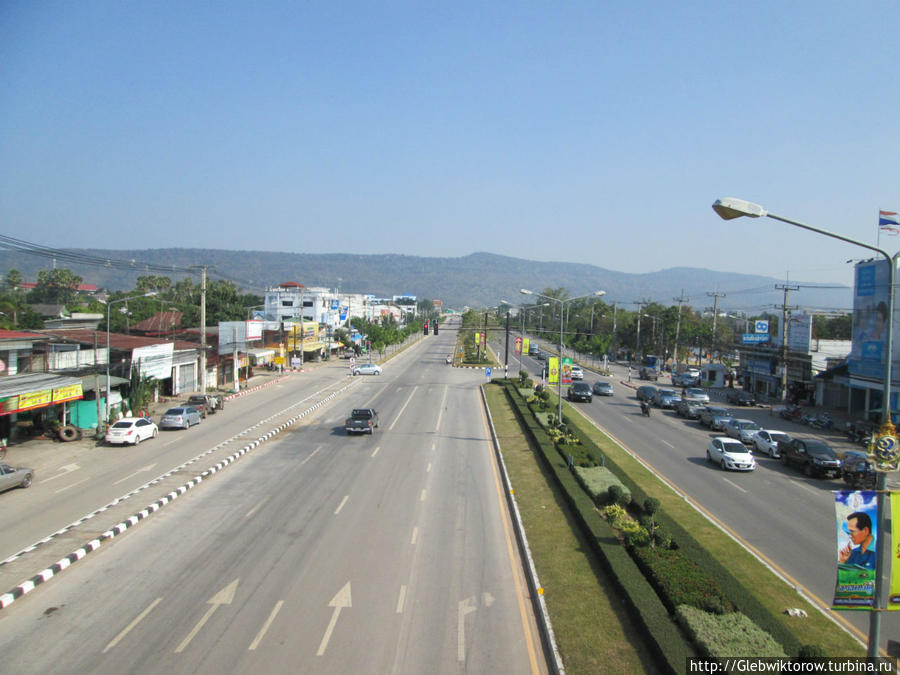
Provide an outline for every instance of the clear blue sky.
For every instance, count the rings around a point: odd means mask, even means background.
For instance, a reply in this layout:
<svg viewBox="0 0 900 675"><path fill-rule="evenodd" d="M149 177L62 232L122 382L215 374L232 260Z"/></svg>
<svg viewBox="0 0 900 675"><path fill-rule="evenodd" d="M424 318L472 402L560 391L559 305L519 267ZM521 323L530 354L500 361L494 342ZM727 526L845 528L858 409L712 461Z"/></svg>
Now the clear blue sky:
<svg viewBox="0 0 900 675"><path fill-rule="evenodd" d="M759 202L773 212L874 243L878 208L900 212L900 2L523 2L39 2L6 0L0 14L0 233L53 247L156 248L172 246L305 252L396 253L455 257L482 250L526 259L583 262L635 274L684 265L850 285L851 259L867 252L768 219L722 222L709 207L717 197L734 196ZM900 237L881 237L888 250L900 249Z"/></svg>

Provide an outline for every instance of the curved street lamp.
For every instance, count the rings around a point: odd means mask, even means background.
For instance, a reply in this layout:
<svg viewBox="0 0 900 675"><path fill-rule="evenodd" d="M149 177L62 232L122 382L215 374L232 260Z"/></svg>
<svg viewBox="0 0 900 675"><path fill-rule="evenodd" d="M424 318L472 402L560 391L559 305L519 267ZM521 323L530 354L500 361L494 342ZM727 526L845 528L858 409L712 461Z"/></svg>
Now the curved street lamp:
<svg viewBox="0 0 900 675"><path fill-rule="evenodd" d="M563 322L564 314L563 310L565 305L576 300L592 297L601 297L607 293L603 290L599 290L592 293L564 300L545 295L523 288L519 293L527 295L533 295L556 302L560 304L560 324L558 350L559 366L559 371L557 375L558 393L558 424L562 425L562 393L561 362L563 351Z"/></svg>
<svg viewBox="0 0 900 675"><path fill-rule="evenodd" d="M891 408L890 401L893 353L893 332L895 289L894 284L895 270L900 252L891 255L883 249L849 237L777 215L769 212L761 205L737 198L727 197L715 201L712 208L724 221L746 216L754 218L767 217L876 252L884 257L888 263L888 319L886 329L887 355L883 373L882 416L882 428L891 423ZM882 573L885 568L885 539L881 539L876 546L875 597L875 605L870 612L867 654L871 657L878 656L880 637L880 616L884 592L882 580ZM886 524L885 508L886 472L878 472L876 487L877 492L878 532L879 538L884 537Z"/></svg>
<svg viewBox="0 0 900 675"><path fill-rule="evenodd" d="M110 310L112 305L118 303L142 297L151 297L157 295L157 291L151 291L137 296L129 296L107 302L106 321L106 391L104 421L104 429L108 426L109 422L110 406L109 402L110 396L110 320ZM100 423L98 419L98 429Z"/></svg>

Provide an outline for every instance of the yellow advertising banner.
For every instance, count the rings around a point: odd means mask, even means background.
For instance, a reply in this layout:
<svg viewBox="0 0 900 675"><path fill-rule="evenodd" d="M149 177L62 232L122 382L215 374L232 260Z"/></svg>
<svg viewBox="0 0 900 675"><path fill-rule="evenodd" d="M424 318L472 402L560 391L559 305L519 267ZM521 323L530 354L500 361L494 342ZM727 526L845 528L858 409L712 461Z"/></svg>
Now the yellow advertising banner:
<svg viewBox="0 0 900 675"><path fill-rule="evenodd" d="M83 397L82 384L78 383L72 385L56 388L52 390L52 402L55 404L82 398Z"/></svg>
<svg viewBox="0 0 900 675"><path fill-rule="evenodd" d="M548 360L548 383L553 384L559 384L559 357L550 357Z"/></svg>
<svg viewBox="0 0 900 675"><path fill-rule="evenodd" d="M52 400L52 391L49 389L41 391L28 393L19 395L19 410L25 410L33 408L46 406L50 404Z"/></svg>
<svg viewBox="0 0 900 675"><path fill-rule="evenodd" d="M476 346L480 344L481 342L481 333L479 332L475 332L474 335L474 342Z"/></svg>
<svg viewBox="0 0 900 675"><path fill-rule="evenodd" d="M14 395L0 400L0 415L5 414L9 414L15 412L18 408L18 396Z"/></svg>
<svg viewBox="0 0 900 675"><path fill-rule="evenodd" d="M892 610L900 610L900 492L890 492L889 496L891 507L891 521L892 529L891 540L894 544L895 548L891 555L890 570L890 578L889 593L887 601L887 609Z"/></svg>
<svg viewBox="0 0 900 675"><path fill-rule="evenodd" d="M522 344L522 349L524 354L530 354L530 338L524 338Z"/></svg>

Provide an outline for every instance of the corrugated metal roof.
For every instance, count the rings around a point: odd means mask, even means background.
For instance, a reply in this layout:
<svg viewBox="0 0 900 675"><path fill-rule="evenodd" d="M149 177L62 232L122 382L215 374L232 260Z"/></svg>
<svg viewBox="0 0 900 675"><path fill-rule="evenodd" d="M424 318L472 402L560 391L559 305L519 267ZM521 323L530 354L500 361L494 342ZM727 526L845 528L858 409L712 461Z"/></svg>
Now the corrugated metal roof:
<svg viewBox="0 0 900 675"><path fill-rule="evenodd" d="M48 373L27 373L29 374L13 375L0 378L0 397L5 397L78 384L82 382L82 378L56 375Z"/></svg>
<svg viewBox="0 0 900 675"><path fill-rule="evenodd" d="M158 338L114 333L110 333L110 348L122 351L143 347L174 342L174 350L200 349L199 343L178 340L162 340ZM48 329L41 332L45 335L93 346L94 342L100 347L106 347L106 331L83 329Z"/></svg>

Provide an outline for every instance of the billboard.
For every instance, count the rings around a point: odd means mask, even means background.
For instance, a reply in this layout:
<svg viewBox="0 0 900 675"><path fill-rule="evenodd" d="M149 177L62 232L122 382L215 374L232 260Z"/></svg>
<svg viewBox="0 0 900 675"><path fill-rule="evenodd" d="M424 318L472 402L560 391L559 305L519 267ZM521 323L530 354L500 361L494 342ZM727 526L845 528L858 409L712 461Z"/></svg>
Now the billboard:
<svg viewBox="0 0 900 675"><path fill-rule="evenodd" d="M799 312L791 314L787 327L787 332L788 348L794 351L809 352L811 347L812 317L810 314L803 312Z"/></svg>
<svg viewBox="0 0 900 675"><path fill-rule="evenodd" d="M139 366L140 375L160 379L165 379L171 377L174 351L174 343L170 342L135 348L132 352L132 367Z"/></svg>
<svg viewBox="0 0 900 675"><path fill-rule="evenodd" d="M852 348L848 360L850 375L880 379L884 372L886 353L886 330L888 318L888 260L877 260L858 263L855 269L852 340ZM895 360L893 373L897 374L897 364ZM898 331L900 327L895 322L893 330Z"/></svg>

